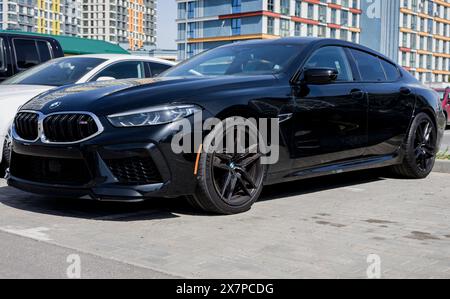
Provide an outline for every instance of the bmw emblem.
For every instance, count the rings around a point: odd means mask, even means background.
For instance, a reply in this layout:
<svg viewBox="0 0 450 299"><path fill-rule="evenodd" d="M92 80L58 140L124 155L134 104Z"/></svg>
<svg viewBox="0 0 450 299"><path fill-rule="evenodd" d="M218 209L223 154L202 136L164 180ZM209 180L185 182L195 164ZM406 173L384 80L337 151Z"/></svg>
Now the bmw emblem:
<svg viewBox="0 0 450 299"><path fill-rule="evenodd" d="M58 101L53 103L49 106L49 109L54 109L60 106L62 104L60 103L62 102Z"/></svg>

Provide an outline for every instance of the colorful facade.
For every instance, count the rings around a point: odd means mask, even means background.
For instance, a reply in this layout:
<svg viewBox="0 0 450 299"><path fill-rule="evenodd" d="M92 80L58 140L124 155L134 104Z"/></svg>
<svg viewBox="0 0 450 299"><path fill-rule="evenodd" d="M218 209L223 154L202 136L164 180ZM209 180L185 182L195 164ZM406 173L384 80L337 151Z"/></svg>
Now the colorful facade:
<svg viewBox="0 0 450 299"><path fill-rule="evenodd" d="M84 0L82 10L82 37L89 38L98 39L120 44L125 48L132 50L140 49L146 46L150 46L156 44L156 0L107 0L100 2L96 0Z"/></svg>
<svg viewBox="0 0 450 299"><path fill-rule="evenodd" d="M75 36L79 35L80 15L80 7L81 1L77 0L26 0L10 1L0 1L0 25L3 30L11 29L25 31L58 35L62 34L66 35Z"/></svg>

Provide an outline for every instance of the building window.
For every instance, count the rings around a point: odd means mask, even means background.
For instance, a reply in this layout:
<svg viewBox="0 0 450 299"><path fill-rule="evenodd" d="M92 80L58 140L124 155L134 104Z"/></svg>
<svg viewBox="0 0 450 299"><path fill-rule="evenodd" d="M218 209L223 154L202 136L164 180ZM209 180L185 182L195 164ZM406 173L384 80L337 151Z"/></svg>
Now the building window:
<svg viewBox="0 0 450 299"><path fill-rule="evenodd" d="M288 20L281 19L280 22L280 34L283 38L284 37L290 36L290 21Z"/></svg>
<svg viewBox="0 0 450 299"><path fill-rule="evenodd" d="M268 17L267 20L267 34L275 35L274 34L274 18L272 17Z"/></svg>
<svg viewBox="0 0 450 299"><path fill-rule="evenodd" d="M241 19L232 19L232 35L240 35L241 33Z"/></svg>
<svg viewBox="0 0 450 299"><path fill-rule="evenodd" d="M196 2L188 2L188 18L195 18L195 6Z"/></svg>
<svg viewBox="0 0 450 299"><path fill-rule="evenodd" d="M295 16L300 17L301 17L301 0L296 0L295 5Z"/></svg>
<svg viewBox="0 0 450 299"><path fill-rule="evenodd" d="M241 11L241 0L232 0L232 13L240 13Z"/></svg>
<svg viewBox="0 0 450 299"><path fill-rule="evenodd" d="M321 37L326 37L326 26L319 26L318 29L318 36Z"/></svg>
<svg viewBox="0 0 450 299"><path fill-rule="evenodd" d="M195 35L196 23L190 23L188 24L187 37L190 38L195 38Z"/></svg>
<svg viewBox="0 0 450 299"><path fill-rule="evenodd" d="M314 19L314 5L309 3L308 2L307 18L310 19Z"/></svg>
<svg viewBox="0 0 450 299"><path fill-rule="evenodd" d="M294 34L296 36L301 36L301 23L295 23Z"/></svg>
<svg viewBox="0 0 450 299"><path fill-rule="evenodd" d="M280 7L281 5L281 14L288 15L290 15L290 0L281 0Z"/></svg>
<svg viewBox="0 0 450 299"><path fill-rule="evenodd" d="M269 11L274 12L274 0L268 0L267 9Z"/></svg>

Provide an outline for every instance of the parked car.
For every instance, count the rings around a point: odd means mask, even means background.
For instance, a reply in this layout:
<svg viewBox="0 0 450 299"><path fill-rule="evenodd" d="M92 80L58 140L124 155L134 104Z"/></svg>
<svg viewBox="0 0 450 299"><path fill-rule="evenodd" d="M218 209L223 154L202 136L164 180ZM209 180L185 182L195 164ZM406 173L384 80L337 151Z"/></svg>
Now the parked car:
<svg viewBox="0 0 450 299"><path fill-rule="evenodd" d="M51 37L28 34L20 34L0 32L0 82L21 72L35 66L52 59L64 56L61 46L57 40Z"/></svg>
<svg viewBox="0 0 450 299"><path fill-rule="evenodd" d="M403 177L420 179L428 176L433 166L444 128L444 119L438 93L420 84L413 76L386 57L365 47L341 40L308 38L288 38L275 40L252 41L222 46L199 55L167 71L158 78L151 80L129 80L87 84L59 89L36 98L22 107L16 117L12 128L13 140L10 172L7 176L9 185L29 192L103 200L136 201L158 197L187 196L192 204L206 211L223 214L246 212L258 198L264 185L356 170L388 166ZM278 161L269 165L264 164L265 152L261 151L266 139L246 143L245 151L236 153L221 146L222 131L214 129L203 132L205 136L199 147L194 143L195 153L173 151L173 138L181 131L180 124L188 121L192 125L212 118L219 118L227 127L227 120L264 119L278 119L280 139ZM241 136L258 135L262 127L248 125Z"/></svg>
<svg viewBox="0 0 450 299"><path fill-rule="evenodd" d="M450 87L448 87L446 88L436 89L440 96L441 97L442 105L447 122L447 125L450 125Z"/></svg>
<svg viewBox="0 0 450 299"><path fill-rule="evenodd" d="M19 107L36 96L49 90L66 85L96 81L100 81L130 78L149 78L157 75L166 70L175 64L172 62L149 57L139 56L108 54L100 54L96 55L85 55L65 57L52 60L17 75L5 81L0 84L0 101L1 105L0 116L0 162L2 162L2 170L6 168L7 151L3 155L3 148L8 145L5 137L16 112Z"/></svg>

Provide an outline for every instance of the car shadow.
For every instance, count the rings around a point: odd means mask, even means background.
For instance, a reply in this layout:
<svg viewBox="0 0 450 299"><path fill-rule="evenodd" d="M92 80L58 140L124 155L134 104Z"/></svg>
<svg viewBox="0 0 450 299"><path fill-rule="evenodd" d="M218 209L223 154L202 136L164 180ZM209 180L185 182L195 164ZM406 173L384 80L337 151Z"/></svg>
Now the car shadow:
<svg viewBox="0 0 450 299"><path fill-rule="evenodd" d="M211 216L211 214L203 213L194 209L183 198L169 199L157 198L138 203L103 202L81 199L46 197L30 194L6 186L0 188L0 203L13 208L35 213L66 217L79 218L100 221L117 221L122 222L152 220L175 218L181 215L202 216ZM279 184L265 187L259 201L281 200L288 197L305 195L322 191L382 180L385 173L375 170L335 175Z"/></svg>

